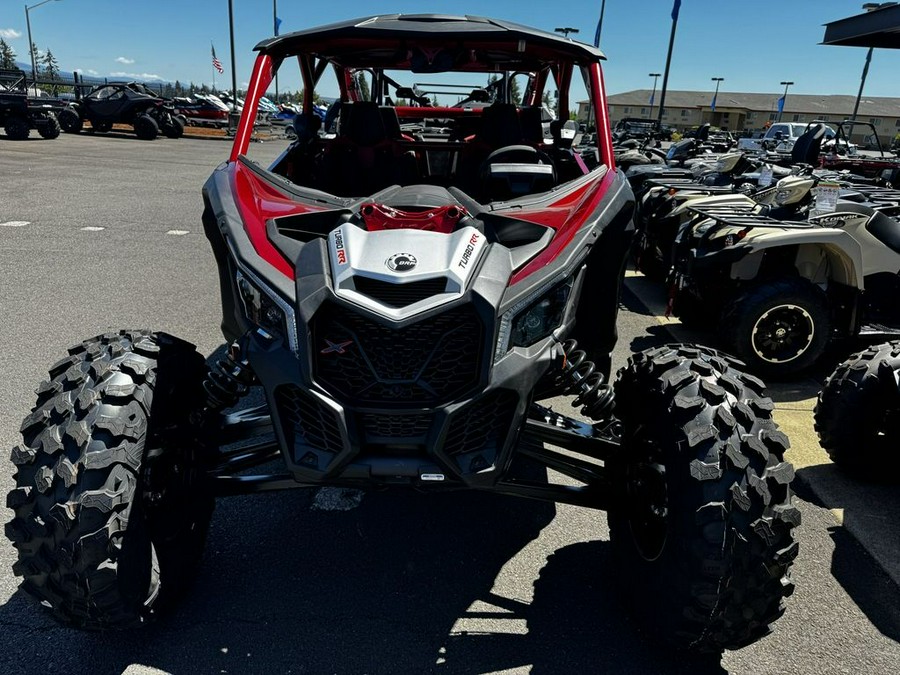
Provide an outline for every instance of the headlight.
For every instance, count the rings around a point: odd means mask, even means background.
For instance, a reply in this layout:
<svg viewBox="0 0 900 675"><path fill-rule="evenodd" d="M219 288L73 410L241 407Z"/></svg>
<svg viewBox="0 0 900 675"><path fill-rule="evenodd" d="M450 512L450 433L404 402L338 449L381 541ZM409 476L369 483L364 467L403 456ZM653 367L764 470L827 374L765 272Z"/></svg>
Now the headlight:
<svg viewBox="0 0 900 675"><path fill-rule="evenodd" d="M293 311L287 303L272 292L265 290L265 285L251 273L239 269L236 273L236 283L245 315L249 322L274 337L286 338L291 349L297 350L297 334Z"/></svg>
<svg viewBox="0 0 900 675"><path fill-rule="evenodd" d="M575 279L571 277L560 283L556 284L548 290L540 290L522 301L506 312L502 318L495 359L499 359L512 347L527 347L549 336L561 323Z"/></svg>

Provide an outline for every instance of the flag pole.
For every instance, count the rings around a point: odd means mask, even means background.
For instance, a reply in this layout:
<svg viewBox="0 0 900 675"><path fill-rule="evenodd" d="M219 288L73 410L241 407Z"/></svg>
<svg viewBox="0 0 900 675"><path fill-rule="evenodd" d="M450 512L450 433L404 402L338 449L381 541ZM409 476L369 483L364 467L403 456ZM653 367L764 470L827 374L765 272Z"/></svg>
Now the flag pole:
<svg viewBox="0 0 900 675"><path fill-rule="evenodd" d="M211 61L211 71L213 84L212 91L214 93L216 92L216 88L215 67ZM214 51L214 45L211 39L211 51L215 52Z"/></svg>
<svg viewBox="0 0 900 675"><path fill-rule="evenodd" d="M277 0L273 0L273 21L274 33L277 37L278 33L277 3ZM277 105L279 98L279 94L278 73L276 69L275 76L275 101Z"/></svg>

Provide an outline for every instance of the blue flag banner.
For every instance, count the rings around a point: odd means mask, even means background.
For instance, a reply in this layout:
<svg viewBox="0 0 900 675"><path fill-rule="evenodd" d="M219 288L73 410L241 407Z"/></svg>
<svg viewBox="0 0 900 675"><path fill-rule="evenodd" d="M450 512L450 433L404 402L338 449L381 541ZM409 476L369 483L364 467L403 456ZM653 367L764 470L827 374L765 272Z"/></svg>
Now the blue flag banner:
<svg viewBox="0 0 900 675"><path fill-rule="evenodd" d="M279 35L279 29L282 22L282 20L276 16L274 21L275 35Z"/></svg>
<svg viewBox="0 0 900 675"><path fill-rule="evenodd" d="M785 104L785 100L784 96L783 96L778 99L777 104L777 111L780 115L783 111L784 105Z"/></svg>
<svg viewBox="0 0 900 675"><path fill-rule="evenodd" d="M714 95L711 102L711 109L714 113L715 110L716 104L716 96L714 93Z"/></svg>
<svg viewBox="0 0 900 675"><path fill-rule="evenodd" d="M678 19L681 4L681 0L674 0L674 3L671 15L672 20L674 21Z"/></svg>
<svg viewBox="0 0 900 675"><path fill-rule="evenodd" d="M599 47L599 44L601 36L602 18L602 14L599 20L596 27L594 39L594 43L593 43L595 47Z"/></svg>
<svg viewBox="0 0 900 675"><path fill-rule="evenodd" d="M649 98L649 104L651 107L654 103L654 99L655 93L652 92Z"/></svg>

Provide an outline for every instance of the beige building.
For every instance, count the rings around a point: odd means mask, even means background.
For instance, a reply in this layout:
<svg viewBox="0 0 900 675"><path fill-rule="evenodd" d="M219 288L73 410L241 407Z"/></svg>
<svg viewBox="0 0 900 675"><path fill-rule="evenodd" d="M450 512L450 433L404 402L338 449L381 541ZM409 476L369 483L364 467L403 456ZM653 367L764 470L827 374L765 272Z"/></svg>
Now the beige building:
<svg viewBox="0 0 900 675"><path fill-rule="evenodd" d="M712 91L686 91L668 90L666 96L666 105L662 120L664 125L683 131L707 123L738 133L763 129L768 122L774 122L778 116L777 103L782 93L742 93L719 91L715 111L711 109ZM839 122L851 116L856 98L852 95L817 95L788 93L781 121L807 123L814 120L823 121L835 128ZM863 96L856 120L872 123L883 145L889 145L896 134L900 133L900 98L873 97ZM613 123L625 117L651 119L650 89L641 89L608 96L609 114ZM852 140L862 144L871 133L869 127L855 127ZM579 104L578 118L583 121L587 114L587 103ZM658 105L653 105L651 118L656 119L659 113ZM654 104L659 103L661 93L657 90Z"/></svg>

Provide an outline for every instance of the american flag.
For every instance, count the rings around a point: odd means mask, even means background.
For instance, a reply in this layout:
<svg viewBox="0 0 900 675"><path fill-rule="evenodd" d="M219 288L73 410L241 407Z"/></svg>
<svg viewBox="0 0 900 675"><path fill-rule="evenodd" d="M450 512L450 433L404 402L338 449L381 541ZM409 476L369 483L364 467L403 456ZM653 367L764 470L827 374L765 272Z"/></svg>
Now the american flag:
<svg viewBox="0 0 900 675"><path fill-rule="evenodd" d="M211 45L212 61L213 67L221 74L225 72L221 63L217 57L215 51L214 46Z"/></svg>

